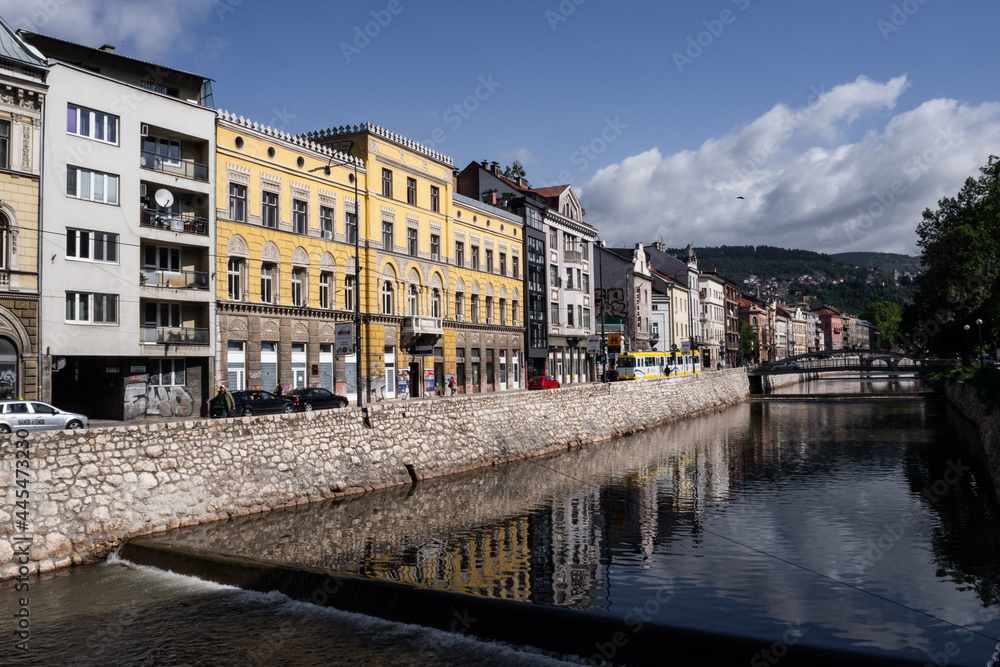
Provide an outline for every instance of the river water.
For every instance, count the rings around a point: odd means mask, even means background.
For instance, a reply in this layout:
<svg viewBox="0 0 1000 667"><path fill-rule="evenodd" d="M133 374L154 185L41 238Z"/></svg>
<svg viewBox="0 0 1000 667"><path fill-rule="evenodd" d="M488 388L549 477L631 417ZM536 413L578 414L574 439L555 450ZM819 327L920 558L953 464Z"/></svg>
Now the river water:
<svg viewBox="0 0 1000 667"><path fill-rule="evenodd" d="M775 664L786 644L854 650L860 665L870 656L893 656L930 664L985 665L996 647L1000 626L1000 507L969 430L940 401L921 397L852 399L814 397L819 394L918 390L913 381L820 380L782 390L787 400L759 400L567 454L369 494L349 501L319 504L175 531L150 538L162 544L349 573L478 596L557 606L625 619L640 617L669 625L760 639L761 652L740 664ZM588 659L552 654L295 602L281 595L248 592L115 560L47 574L31 581L29 651L14 650L13 614L19 607L13 582L0 582L0 664L64 665L277 664L300 665L582 665Z"/></svg>

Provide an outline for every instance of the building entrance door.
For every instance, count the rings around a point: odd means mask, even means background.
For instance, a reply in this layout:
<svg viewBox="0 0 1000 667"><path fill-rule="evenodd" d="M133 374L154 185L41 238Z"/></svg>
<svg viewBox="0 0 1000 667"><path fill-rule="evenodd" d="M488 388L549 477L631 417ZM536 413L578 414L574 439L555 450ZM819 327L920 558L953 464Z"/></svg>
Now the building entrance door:
<svg viewBox="0 0 1000 667"><path fill-rule="evenodd" d="M420 396L420 385L422 381L422 377L420 369L420 364L417 362L411 362L409 365L409 373L410 379L409 388L411 397L416 398Z"/></svg>

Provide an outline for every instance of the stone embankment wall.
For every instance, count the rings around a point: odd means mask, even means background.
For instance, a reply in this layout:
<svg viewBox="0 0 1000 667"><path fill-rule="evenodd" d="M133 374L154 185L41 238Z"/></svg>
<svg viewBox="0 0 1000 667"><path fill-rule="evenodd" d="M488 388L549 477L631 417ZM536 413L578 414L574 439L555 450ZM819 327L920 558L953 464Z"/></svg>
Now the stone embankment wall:
<svg viewBox="0 0 1000 667"><path fill-rule="evenodd" d="M13 436L0 442L0 484L6 500L0 508L0 579L40 571L101 558L130 537L340 496L578 447L743 401L750 391L747 376L740 368L659 381L577 385L549 391L485 394L430 401L400 402L301 414L134 425L77 432L46 432L28 434L26 448ZM27 536L32 537L28 559L22 555ZM17 475L17 460L29 475Z"/></svg>
<svg viewBox="0 0 1000 667"><path fill-rule="evenodd" d="M945 395L948 401L965 417L976 425L981 443L984 450L994 484L1000 494L1000 411L988 412L987 408L981 403L976 394L976 389L971 384L963 382L950 382L945 387Z"/></svg>

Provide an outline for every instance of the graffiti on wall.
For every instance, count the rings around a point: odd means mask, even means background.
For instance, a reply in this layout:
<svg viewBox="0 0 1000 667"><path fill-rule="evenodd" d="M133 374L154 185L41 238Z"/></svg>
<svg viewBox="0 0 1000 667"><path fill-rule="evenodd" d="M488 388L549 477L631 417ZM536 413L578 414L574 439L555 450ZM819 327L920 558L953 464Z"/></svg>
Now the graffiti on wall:
<svg viewBox="0 0 1000 667"><path fill-rule="evenodd" d="M126 385L124 395L124 420L131 420L146 416L173 417L185 417L192 416L195 411L195 401L185 386L150 386L146 383L140 382Z"/></svg>
<svg viewBox="0 0 1000 667"><path fill-rule="evenodd" d="M603 290L595 290L595 302L597 318L603 311L606 317L617 317L622 318L624 322L628 316L628 309L625 297L625 290L620 288L610 288Z"/></svg>

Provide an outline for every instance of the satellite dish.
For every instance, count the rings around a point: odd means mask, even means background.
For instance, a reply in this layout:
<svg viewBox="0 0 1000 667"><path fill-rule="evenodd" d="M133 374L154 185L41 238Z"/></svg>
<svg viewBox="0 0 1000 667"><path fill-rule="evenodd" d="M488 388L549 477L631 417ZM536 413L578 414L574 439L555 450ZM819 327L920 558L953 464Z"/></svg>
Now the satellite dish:
<svg viewBox="0 0 1000 667"><path fill-rule="evenodd" d="M165 208L169 208L174 202L174 198L172 194L169 190L160 188L155 193L154 198L158 206Z"/></svg>

